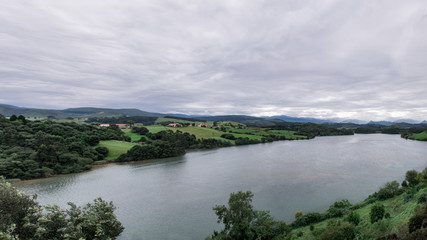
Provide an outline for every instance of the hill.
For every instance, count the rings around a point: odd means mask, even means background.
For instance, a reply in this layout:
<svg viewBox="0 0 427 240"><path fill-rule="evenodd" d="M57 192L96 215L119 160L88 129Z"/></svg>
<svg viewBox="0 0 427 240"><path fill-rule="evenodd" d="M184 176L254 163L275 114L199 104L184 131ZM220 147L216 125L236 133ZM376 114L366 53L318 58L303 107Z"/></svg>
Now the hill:
<svg viewBox="0 0 427 240"><path fill-rule="evenodd" d="M28 108L13 106L12 105L0 104L0 114L5 116L18 115L22 115L28 118L82 118L99 117L103 117L136 116L159 117L165 116L165 114L156 113L148 112L137 109L121 109L99 108L87 107L75 108L71 108L60 110L41 109L33 108Z"/></svg>

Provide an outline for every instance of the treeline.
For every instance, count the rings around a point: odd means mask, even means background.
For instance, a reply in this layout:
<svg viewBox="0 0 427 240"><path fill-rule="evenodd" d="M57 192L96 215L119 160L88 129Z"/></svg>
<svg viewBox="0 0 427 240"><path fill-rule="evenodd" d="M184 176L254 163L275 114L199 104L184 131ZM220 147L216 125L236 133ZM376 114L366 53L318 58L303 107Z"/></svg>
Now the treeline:
<svg viewBox="0 0 427 240"><path fill-rule="evenodd" d="M334 128L328 127L324 125L311 123L282 123L275 126L270 127L271 130L283 130L296 131L295 135L301 135L306 136L309 138L313 138L316 136L325 136L348 135L353 135L354 133L352 129L344 129Z"/></svg>
<svg viewBox="0 0 427 240"><path fill-rule="evenodd" d="M11 178L27 179L44 177L56 174L70 173L83 171L91 168L94 161L101 160L107 155L109 149L101 148L93 148L98 144L100 140L115 140L130 141L129 137L124 136L123 132L116 126L105 128L99 128L95 126L85 124L69 123L61 123L49 121L27 121L23 116L7 119L0 115L0 175L10 179Z"/></svg>
<svg viewBox="0 0 427 240"><path fill-rule="evenodd" d="M132 148L126 153L119 156L117 161L121 162L141 160L170 157L179 156L185 154L187 149L205 149L229 146L231 146L231 143L214 139L197 139L194 134L184 133L178 130L175 132L171 130L167 130L156 133L147 132L142 128L136 128L134 131L139 133L144 132L147 138L141 137L142 145L137 145Z"/></svg>
<svg viewBox="0 0 427 240"><path fill-rule="evenodd" d="M128 116L124 116L120 117L95 117L87 118L89 119L85 121L88 123L92 123L96 122L97 123L116 124L126 124L130 121L132 121L136 123L141 123L145 125L154 125L155 121L159 118L158 117L140 116L132 116L126 117Z"/></svg>

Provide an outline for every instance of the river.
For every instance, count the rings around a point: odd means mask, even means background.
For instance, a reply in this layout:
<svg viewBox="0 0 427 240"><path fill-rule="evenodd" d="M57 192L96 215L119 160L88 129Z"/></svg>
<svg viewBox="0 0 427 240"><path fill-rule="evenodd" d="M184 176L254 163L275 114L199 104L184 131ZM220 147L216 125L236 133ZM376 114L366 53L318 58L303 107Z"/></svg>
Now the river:
<svg viewBox="0 0 427 240"><path fill-rule="evenodd" d="M216 205L227 204L230 192L251 190L254 194L253 203L255 209L270 210L274 218L291 222L296 211L308 212L325 210L335 201L347 199L352 203L359 202L374 192L385 183L393 180L402 181L407 170L415 169L419 171L427 167L427 143L403 139L396 135L375 134L365 135L358 134L351 136L317 137L311 140L286 141L191 152L183 156L153 161L123 164L114 164L98 167L88 172L45 179L20 182L14 185L27 194L38 193L38 199L41 204L57 204L65 208L67 202L71 201L81 205L91 201L99 196L108 201L113 201L117 207L116 214L126 229L118 239L203 239L221 228L212 209Z"/></svg>

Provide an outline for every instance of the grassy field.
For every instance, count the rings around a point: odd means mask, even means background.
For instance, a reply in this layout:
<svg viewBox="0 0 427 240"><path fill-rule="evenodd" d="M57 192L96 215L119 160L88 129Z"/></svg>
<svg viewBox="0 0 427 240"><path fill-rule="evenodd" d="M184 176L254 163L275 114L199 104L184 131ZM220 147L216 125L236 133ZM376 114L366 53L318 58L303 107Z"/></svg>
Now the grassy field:
<svg viewBox="0 0 427 240"><path fill-rule="evenodd" d="M390 218L385 218L373 224L370 221L370 211L373 205L379 201L372 203L353 211L360 215L360 223L356 226L356 230L363 237L359 239L376 239L379 237L388 235L399 232L402 228L407 229L407 225L409 218L413 215L417 205L417 200L419 196L427 193L427 187L412 196L411 197L407 192L387 200L378 202L385 206L385 212L390 214ZM314 228L313 232L310 229L310 225L292 230L293 235L291 239L304 239L313 240L318 239L316 232L320 232L324 229L328 228L333 224L342 223L346 222L345 217L329 219L312 225Z"/></svg>
<svg viewBox="0 0 427 240"><path fill-rule="evenodd" d="M109 150L109 152L106 158L104 159L110 161L110 160L114 160L120 155L125 153L134 146L138 144L121 141L113 140L106 140L104 141L100 141L100 142L97 146L107 147Z"/></svg>
<svg viewBox="0 0 427 240"><path fill-rule="evenodd" d="M294 135L295 131L281 130L269 130L267 131L263 129L254 129L249 128L245 129L234 129L230 130L234 133L251 134L262 136L268 136L272 134L280 136L284 136L288 139L305 139L306 137L307 136L302 136Z"/></svg>
<svg viewBox="0 0 427 240"><path fill-rule="evenodd" d="M124 135L130 137L132 142L136 142L140 140L142 136L142 135L135 133L130 132L133 130L129 129L122 129L122 131L126 134Z"/></svg>
<svg viewBox="0 0 427 240"><path fill-rule="evenodd" d="M425 141L427 141L427 131L422 132L417 134L415 134L409 137L411 139Z"/></svg>

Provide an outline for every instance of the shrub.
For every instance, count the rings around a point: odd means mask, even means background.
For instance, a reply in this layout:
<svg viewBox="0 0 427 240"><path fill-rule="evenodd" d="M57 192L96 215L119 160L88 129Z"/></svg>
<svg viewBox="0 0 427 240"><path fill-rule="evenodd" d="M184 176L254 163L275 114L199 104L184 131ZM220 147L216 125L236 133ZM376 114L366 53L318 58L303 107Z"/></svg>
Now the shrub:
<svg viewBox="0 0 427 240"><path fill-rule="evenodd" d="M420 203L427 203L427 193L423 193L418 197L417 202Z"/></svg>
<svg viewBox="0 0 427 240"><path fill-rule="evenodd" d="M297 219L299 217L303 216L303 213L301 211L297 211L295 214L295 219Z"/></svg>
<svg viewBox="0 0 427 240"><path fill-rule="evenodd" d="M377 194L378 194L378 199L381 200L385 200L393 197L399 194L399 183L395 182L397 181L393 181L385 184L384 187L379 190Z"/></svg>
<svg viewBox="0 0 427 240"><path fill-rule="evenodd" d="M335 226L328 229L321 234L319 239L324 240L350 240L355 239L356 233L355 229L353 225L347 223L340 226L339 227Z"/></svg>
<svg viewBox="0 0 427 240"><path fill-rule="evenodd" d="M370 216L371 223L377 222L377 221L381 220L384 216L385 210L384 205L380 204L376 204L371 207Z"/></svg>
<svg viewBox="0 0 427 240"><path fill-rule="evenodd" d="M347 221L351 223L352 223L357 226L360 222L360 215L358 213L354 212L350 212L350 213L347 217Z"/></svg>
<svg viewBox="0 0 427 240"><path fill-rule="evenodd" d="M306 213L308 214L299 217L291 224L295 227L299 227L304 226L311 224L316 223L322 220L322 215L319 213Z"/></svg>
<svg viewBox="0 0 427 240"><path fill-rule="evenodd" d="M418 172L415 170L410 170L406 172L406 176L405 180L408 182L409 186L414 186L418 184L420 182L417 179Z"/></svg>

